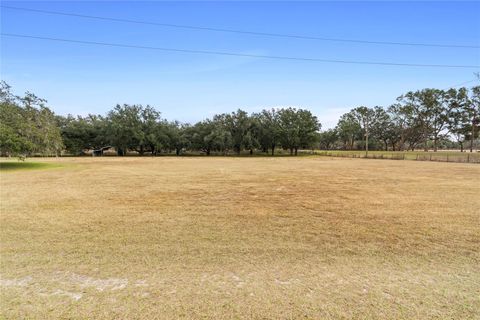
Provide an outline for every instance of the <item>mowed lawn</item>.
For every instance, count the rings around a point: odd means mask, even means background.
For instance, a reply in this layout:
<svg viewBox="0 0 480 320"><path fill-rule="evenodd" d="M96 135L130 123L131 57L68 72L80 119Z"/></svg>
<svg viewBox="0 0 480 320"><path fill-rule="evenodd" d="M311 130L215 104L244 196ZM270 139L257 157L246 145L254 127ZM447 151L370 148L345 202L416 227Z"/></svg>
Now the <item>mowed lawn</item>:
<svg viewBox="0 0 480 320"><path fill-rule="evenodd" d="M193 157L125 158L106 157L102 158L66 158L43 160L26 160L60 163L58 167L46 169L1 171L0 319L200 319L480 319L480 166L473 164L310 157L254 158Z"/></svg>

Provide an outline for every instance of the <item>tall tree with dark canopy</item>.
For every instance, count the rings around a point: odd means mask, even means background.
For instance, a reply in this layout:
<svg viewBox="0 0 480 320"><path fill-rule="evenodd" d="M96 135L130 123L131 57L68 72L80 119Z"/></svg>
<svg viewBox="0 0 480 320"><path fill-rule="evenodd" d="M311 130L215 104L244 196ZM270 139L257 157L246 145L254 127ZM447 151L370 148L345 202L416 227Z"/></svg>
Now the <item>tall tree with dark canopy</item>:
<svg viewBox="0 0 480 320"><path fill-rule="evenodd" d="M28 92L22 97L14 96L10 91L10 87L3 80L0 85L0 150L3 155L26 155L30 154L53 155L58 155L63 148L63 144L56 117L52 111L46 106L46 100L38 97L32 93Z"/></svg>
<svg viewBox="0 0 480 320"><path fill-rule="evenodd" d="M316 141L316 134L320 128L320 124L315 116L312 115L310 111L301 109L291 108L292 107L279 110L279 125L280 141L283 148L289 149L291 155L296 154L297 156L299 147L309 147Z"/></svg>
<svg viewBox="0 0 480 320"><path fill-rule="evenodd" d="M343 143L346 150L352 150L356 139L361 135L361 128L356 120L354 115L350 112L349 113L343 114L340 118L336 126L336 130Z"/></svg>
<svg viewBox="0 0 480 320"><path fill-rule="evenodd" d="M101 116L95 115L89 115L86 117L77 116L77 119L70 115L66 117L57 117L61 131L66 150L73 154L81 155L87 149L100 150L109 146L109 142L107 136L106 120Z"/></svg>
<svg viewBox="0 0 480 320"><path fill-rule="evenodd" d="M262 112L252 115L257 121L259 125L257 136L257 140L264 151L267 152L270 148L272 157L275 153L275 149L279 143L280 137L280 133L279 114L276 109L272 109L268 110L262 110Z"/></svg>
<svg viewBox="0 0 480 320"><path fill-rule="evenodd" d="M469 109L472 103L468 96L468 92L465 88L461 88L458 90L452 88L447 92L446 96L448 100L448 124L447 124L449 132L454 136L456 140L459 143L462 153L464 149L464 143L468 136L470 132L470 128Z"/></svg>
<svg viewBox="0 0 480 320"><path fill-rule="evenodd" d="M230 133L234 152L238 154L245 148L249 148L253 147L256 143L254 140L254 136L252 132L252 124L251 120L249 116L244 110L238 109L237 111L229 114L224 114L215 116L214 120L219 122L223 124L225 129Z"/></svg>
<svg viewBox="0 0 480 320"><path fill-rule="evenodd" d="M339 139L337 130L335 129L329 129L320 133L319 138L320 148L323 149L328 150L332 148L338 140Z"/></svg>
<svg viewBox="0 0 480 320"><path fill-rule="evenodd" d="M470 120L471 125L470 136L470 152L473 152L473 146L474 140L478 138L480 134L480 86L476 86L471 89L471 94L470 103L468 106L467 113Z"/></svg>
<svg viewBox="0 0 480 320"><path fill-rule="evenodd" d="M360 107L354 108L351 112L356 120L362 131L362 140L365 139L365 148L366 156L368 156L369 141L370 127L374 121L375 111L374 109L365 107L364 105Z"/></svg>

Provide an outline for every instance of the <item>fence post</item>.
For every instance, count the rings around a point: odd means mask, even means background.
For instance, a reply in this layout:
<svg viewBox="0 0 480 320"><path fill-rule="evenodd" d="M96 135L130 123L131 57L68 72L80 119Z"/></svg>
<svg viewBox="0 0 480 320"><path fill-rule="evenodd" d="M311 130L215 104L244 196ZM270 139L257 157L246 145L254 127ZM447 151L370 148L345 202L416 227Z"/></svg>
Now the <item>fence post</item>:
<svg viewBox="0 0 480 320"><path fill-rule="evenodd" d="M470 159L470 155L468 152L467 156L467 160L468 164L470 161L469 157Z"/></svg>
<svg viewBox="0 0 480 320"><path fill-rule="evenodd" d="M430 154L430 161L432 161L432 154Z"/></svg>

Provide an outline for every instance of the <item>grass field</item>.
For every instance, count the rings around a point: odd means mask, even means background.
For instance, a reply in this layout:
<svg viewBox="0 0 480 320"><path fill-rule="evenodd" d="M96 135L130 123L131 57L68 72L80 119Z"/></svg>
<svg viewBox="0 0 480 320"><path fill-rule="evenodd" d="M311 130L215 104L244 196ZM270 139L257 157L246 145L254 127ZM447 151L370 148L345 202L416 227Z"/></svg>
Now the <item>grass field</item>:
<svg viewBox="0 0 480 320"><path fill-rule="evenodd" d="M0 319L141 319L200 318L231 319L480 319L480 166L470 164L410 161L387 161L325 157L241 158L173 157L151 158L69 158L34 160L61 164L62 168L6 171L0 172L1 212Z"/></svg>

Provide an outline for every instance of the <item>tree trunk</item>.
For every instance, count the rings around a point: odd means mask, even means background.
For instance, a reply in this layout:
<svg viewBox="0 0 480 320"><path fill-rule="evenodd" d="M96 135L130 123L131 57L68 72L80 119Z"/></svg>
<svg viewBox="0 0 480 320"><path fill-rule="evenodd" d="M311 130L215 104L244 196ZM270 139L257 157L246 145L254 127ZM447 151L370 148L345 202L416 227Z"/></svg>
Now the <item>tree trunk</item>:
<svg viewBox="0 0 480 320"><path fill-rule="evenodd" d="M210 149L207 149L206 151L206 155L209 156L210 156L210 151L211 153Z"/></svg>
<svg viewBox="0 0 480 320"><path fill-rule="evenodd" d="M275 149L275 145L272 145L271 150L271 155L274 156Z"/></svg>
<svg viewBox="0 0 480 320"><path fill-rule="evenodd" d="M290 151L290 155L293 155L293 148L291 146Z"/></svg>
<svg viewBox="0 0 480 320"><path fill-rule="evenodd" d="M250 153L249 151L250 155L253 155L253 149L250 149Z"/></svg>
<svg viewBox="0 0 480 320"><path fill-rule="evenodd" d="M180 154L180 148L176 148L176 156L179 156Z"/></svg>
<svg viewBox="0 0 480 320"><path fill-rule="evenodd" d="M471 132L470 147L470 151L472 154L473 150L473 145L475 137L475 128L476 116L476 111L474 108L474 112L472 120L472 128Z"/></svg>
<svg viewBox="0 0 480 320"><path fill-rule="evenodd" d="M298 152L298 147L295 147L295 156L297 156Z"/></svg>
<svg viewBox="0 0 480 320"><path fill-rule="evenodd" d="M144 154L144 146L142 145L141 144L139 152L140 156L143 156Z"/></svg>
<svg viewBox="0 0 480 320"><path fill-rule="evenodd" d="M437 144L438 138L436 134L434 137L434 152L437 152L438 149Z"/></svg>
<svg viewBox="0 0 480 320"><path fill-rule="evenodd" d="M365 139L365 143L366 157L368 157L368 131L366 131Z"/></svg>
<svg viewBox="0 0 480 320"><path fill-rule="evenodd" d="M462 153L464 151L463 142L460 142L461 150Z"/></svg>

